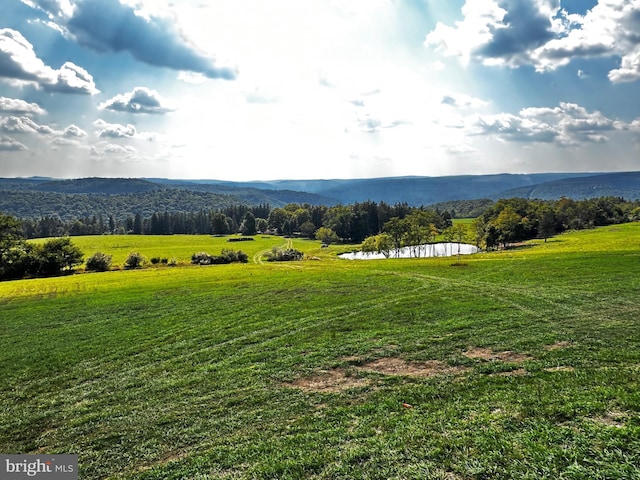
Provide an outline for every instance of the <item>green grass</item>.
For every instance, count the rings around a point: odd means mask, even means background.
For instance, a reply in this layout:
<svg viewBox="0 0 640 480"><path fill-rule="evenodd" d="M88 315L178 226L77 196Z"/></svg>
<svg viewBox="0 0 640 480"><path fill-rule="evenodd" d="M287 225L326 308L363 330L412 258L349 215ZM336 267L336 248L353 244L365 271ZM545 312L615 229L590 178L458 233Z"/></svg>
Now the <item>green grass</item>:
<svg viewBox="0 0 640 480"><path fill-rule="evenodd" d="M640 442L640 223L567 234L518 249L463 258L463 266L452 266L453 259L410 259L358 262L340 261L334 254L350 247L319 248L318 242L293 240L293 246L318 259L284 264L259 263L259 252L287 242L280 237L227 246L250 253L250 264L201 267L189 266L110 272L0 283L0 451L8 453L78 453L82 479L216 479L220 478L417 479L521 478L610 479L639 478ZM115 257L103 241L125 242L147 256L180 256L174 237L84 238ZM390 358L439 366L433 376L385 373L371 368L373 361ZM344 379L349 389L298 388L332 376ZM216 248L195 248L199 238L186 237L182 259L201 249L217 254ZM496 354L491 359L471 358L472 349ZM522 355L499 357L506 350Z"/></svg>
<svg viewBox="0 0 640 480"><path fill-rule="evenodd" d="M254 241L230 242L229 239L240 238L236 236L186 235L157 236L153 235L97 235L91 236L71 237L73 244L79 247L85 254L85 259L98 251L112 255L114 267L122 267L129 253L137 251L144 255L148 262L152 258L166 258L170 260L174 259L179 264L190 264L192 254L204 251L212 255L217 255L224 249L241 250L248 254L250 258L264 250L270 250L272 246L279 246L284 245L286 241L282 237L272 236L256 236ZM39 239L32 242L41 242L45 239Z"/></svg>

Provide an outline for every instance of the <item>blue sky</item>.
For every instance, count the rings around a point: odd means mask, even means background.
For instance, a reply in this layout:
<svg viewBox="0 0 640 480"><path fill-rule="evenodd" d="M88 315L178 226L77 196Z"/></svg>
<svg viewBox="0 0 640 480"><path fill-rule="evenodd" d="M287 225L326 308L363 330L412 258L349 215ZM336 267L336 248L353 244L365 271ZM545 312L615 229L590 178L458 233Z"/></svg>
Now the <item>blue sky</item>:
<svg viewBox="0 0 640 480"><path fill-rule="evenodd" d="M213 178L231 180L380 177L385 176L640 170L640 9L638 0L211 0L4 0L0 29L0 176Z"/></svg>

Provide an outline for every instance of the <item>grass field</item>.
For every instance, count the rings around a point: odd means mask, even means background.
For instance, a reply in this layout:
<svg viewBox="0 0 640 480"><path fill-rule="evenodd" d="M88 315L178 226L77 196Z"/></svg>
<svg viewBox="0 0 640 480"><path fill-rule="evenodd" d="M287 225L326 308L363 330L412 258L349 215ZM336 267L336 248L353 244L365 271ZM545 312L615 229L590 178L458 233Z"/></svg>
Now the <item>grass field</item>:
<svg viewBox="0 0 640 480"><path fill-rule="evenodd" d="M73 238L88 255L94 252L87 244L123 259L131 248L150 256L185 258L202 249L216 255L220 248L242 249L249 254L249 264L201 267L184 266L110 272L0 283L0 453L78 453L82 479L456 479L489 478L640 479L640 223L566 234L519 249L465 257L463 266L452 266L453 259L409 259L354 262L339 260L334 254L345 247L319 248L318 242L294 240L292 245L318 259L284 264L260 263L260 253L288 240L256 237L256 242L222 245L222 239L165 237ZM106 241L128 242L118 255L108 248ZM221 242L211 248L201 242Z"/></svg>

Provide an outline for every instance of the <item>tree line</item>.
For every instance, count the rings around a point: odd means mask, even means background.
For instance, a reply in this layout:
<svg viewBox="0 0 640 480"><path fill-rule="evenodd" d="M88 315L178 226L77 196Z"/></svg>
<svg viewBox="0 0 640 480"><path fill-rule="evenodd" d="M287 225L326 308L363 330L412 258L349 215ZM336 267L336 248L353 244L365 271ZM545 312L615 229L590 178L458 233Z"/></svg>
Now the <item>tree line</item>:
<svg viewBox="0 0 640 480"><path fill-rule="evenodd" d="M266 203L254 206L234 205L222 208L189 212L155 212L147 216L139 213L121 218L101 214L64 220L56 216L46 216L38 219L28 218L21 220L24 237L37 238L86 235L120 234L167 235L172 234L204 234L223 235L239 233L249 235L259 233L273 233L283 235L299 235L313 239L319 228L327 228L336 234L336 241L359 243L369 236L381 232L385 222L394 217L403 218L416 210L429 212L439 229L451 224L451 216L447 211L429 210L422 207L411 207L406 203L390 204L367 201L351 205L327 206L291 203L274 209Z"/></svg>
<svg viewBox="0 0 640 480"><path fill-rule="evenodd" d="M631 202L619 197L602 197L577 201L565 198L555 201L530 200L521 198L515 198L499 200L489 206L469 224L437 223L432 210L415 209L403 217L393 217L383 224L381 231L366 237L362 243L362 250L366 252L377 252L389 256L405 247L411 247L410 254L416 258L428 252L419 246L433 243L438 235L442 235L445 242L462 243L474 243L479 249L490 249L505 248L515 243L536 238L546 239L567 230L575 230L624 223L632 221L640 221L640 201ZM320 229L317 234L320 239L329 238L331 232L326 232Z"/></svg>
<svg viewBox="0 0 640 480"><path fill-rule="evenodd" d="M499 200L474 220L470 235L480 248L493 249L507 246L513 243L536 238L545 239L568 230L577 230L636 221L640 221L640 201L630 201L617 197L601 197L576 201L568 198L552 201L532 200L517 198Z"/></svg>

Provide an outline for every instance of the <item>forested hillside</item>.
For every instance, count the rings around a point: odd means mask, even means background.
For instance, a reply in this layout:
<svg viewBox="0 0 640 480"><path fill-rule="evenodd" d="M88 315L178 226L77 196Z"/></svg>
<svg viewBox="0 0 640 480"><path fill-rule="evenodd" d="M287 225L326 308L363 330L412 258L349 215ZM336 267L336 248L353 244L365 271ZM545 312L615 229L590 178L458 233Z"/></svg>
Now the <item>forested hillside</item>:
<svg viewBox="0 0 640 480"><path fill-rule="evenodd" d="M640 172L625 172L623 173L613 173L588 177L568 178L526 187L509 190L501 193L499 197L503 198L520 197L534 199L550 200L565 197L578 200L582 199L607 196L623 197L627 199L640 199Z"/></svg>

